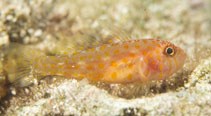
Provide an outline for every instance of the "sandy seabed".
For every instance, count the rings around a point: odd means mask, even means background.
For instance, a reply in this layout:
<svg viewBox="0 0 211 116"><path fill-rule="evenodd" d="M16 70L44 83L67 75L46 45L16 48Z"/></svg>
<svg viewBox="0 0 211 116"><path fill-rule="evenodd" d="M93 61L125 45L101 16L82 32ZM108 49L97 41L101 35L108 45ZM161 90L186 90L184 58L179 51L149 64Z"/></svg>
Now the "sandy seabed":
<svg viewBox="0 0 211 116"><path fill-rule="evenodd" d="M102 0L97 1L95 0L47 0L21 0L17 1L11 0L0 0L0 46L1 50L0 55L1 59L0 66L0 96L2 96L1 103L1 114L7 116L15 115L16 116L44 116L48 115L57 116L63 115L76 116L115 116L176 115L207 116L211 115L211 46L211 1L207 0L182 0L184 1L173 0L169 1L165 0L154 1L156 0L118 0L114 1ZM17 81L17 75L12 74L21 63L20 59L23 54L30 53L29 49L35 49L42 54L49 55L61 54L60 52L77 43L85 43L107 38L111 35L131 36L134 38L155 38L169 41L184 49L188 55L188 59L183 69L171 77L170 84L157 84L153 85L154 92L148 89L135 85L111 85L93 84L85 80L78 81L73 79L64 79L60 77L54 77L51 79L41 79L41 77L37 77L38 81L34 82L34 79L26 78ZM8 89L7 95L3 93ZM13 86L8 86L8 81ZM22 88L19 86L28 86ZM129 91L136 89L138 91ZM29 84L34 83L34 85Z"/></svg>

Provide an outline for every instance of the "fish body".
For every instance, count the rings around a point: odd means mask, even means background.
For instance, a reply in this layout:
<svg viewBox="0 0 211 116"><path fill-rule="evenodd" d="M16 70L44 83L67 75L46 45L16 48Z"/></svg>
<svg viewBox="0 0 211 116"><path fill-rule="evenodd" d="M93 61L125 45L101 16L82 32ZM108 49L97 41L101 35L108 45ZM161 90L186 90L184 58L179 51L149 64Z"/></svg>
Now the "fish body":
<svg viewBox="0 0 211 116"><path fill-rule="evenodd" d="M134 83L132 82L145 83L154 80L161 80L165 79L170 76L183 66L186 58L186 54L181 48L177 47L171 43L166 41L154 39L138 39L136 40L120 41L120 42L104 44L100 46L79 52L76 52L71 55L53 56L49 56L37 57L32 63L34 73L44 76L51 75L58 75L66 77L72 77L77 79L81 79L86 78L91 81L99 81L107 83Z"/></svg>

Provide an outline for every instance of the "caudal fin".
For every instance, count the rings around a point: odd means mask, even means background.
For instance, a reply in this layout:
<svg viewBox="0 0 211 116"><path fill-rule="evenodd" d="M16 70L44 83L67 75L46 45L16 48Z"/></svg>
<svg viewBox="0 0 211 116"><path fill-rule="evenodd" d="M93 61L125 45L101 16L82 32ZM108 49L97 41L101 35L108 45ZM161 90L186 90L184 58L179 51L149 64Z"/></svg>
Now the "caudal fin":
<svg viewBox="0 0 211 116"><path fill-rule="evenodd" d="M12 44L4 50L5 54L3 64L3 68L6 75L8 81L13 85L18 87L22 87L27 86L33 83L37 79L38 75L35 74L33 64L35 60L34 59L41 56L41 52L30 47L18 44Z"/></svg>

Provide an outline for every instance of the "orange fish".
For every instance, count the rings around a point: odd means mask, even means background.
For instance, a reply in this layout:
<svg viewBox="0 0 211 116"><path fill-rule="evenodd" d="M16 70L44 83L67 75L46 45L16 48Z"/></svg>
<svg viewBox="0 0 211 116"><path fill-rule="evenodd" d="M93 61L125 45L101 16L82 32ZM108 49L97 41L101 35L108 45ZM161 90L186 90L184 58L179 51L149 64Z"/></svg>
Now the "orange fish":
<svg viewBox="0 0 211 116"><path fill-rule="evenodd" d="M66 77L72 77L77 79L81 79L86 78L91 81L99 81L109 83L134 83L132 82L145 83L154 80L161 80L165 79L170 76L182 67L186 59L186 55L184 51L180 48L167 41L160 40L154 39L139 39L137 40L132 40L124 41L113 43L104 44L100 46L79 52L75 52L75 53L71 55L55 56L48 56L38 57L34 60L33 60L31 65L33 70L33 74L38 74L42 76L53 75L58 75Z"/></svg>

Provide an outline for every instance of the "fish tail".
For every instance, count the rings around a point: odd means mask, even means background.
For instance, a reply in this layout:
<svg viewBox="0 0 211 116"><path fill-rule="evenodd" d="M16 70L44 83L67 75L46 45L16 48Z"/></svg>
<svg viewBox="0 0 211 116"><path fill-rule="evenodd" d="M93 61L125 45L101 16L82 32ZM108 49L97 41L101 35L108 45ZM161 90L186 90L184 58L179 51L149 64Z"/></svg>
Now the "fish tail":
<svg viewBox="0 0 211 116"><path fill-rule="evenodd" d="M29 47L17 44L13 44L12 46L9 46L8 51L5 52L5 54L3 64L3 69L9 83L13 86L18 87L22 87L27 86L33 83L40 77L36 72L36 70L34 66L35 62L35 59L40 57L42 55L40 51L33 49Z"/></svg>
<svg viewBox="0 0 211 116"><path fill-rule="evenodd" d="M31 65L31 61L25 60L23 61L23 65L18 66L18 68L14 74L15 77L16 75L15 80L13 83L13 85L21 87L27 86L33 83L34 80L36 76L34 74L34 69L32 63Z"/></svg>

